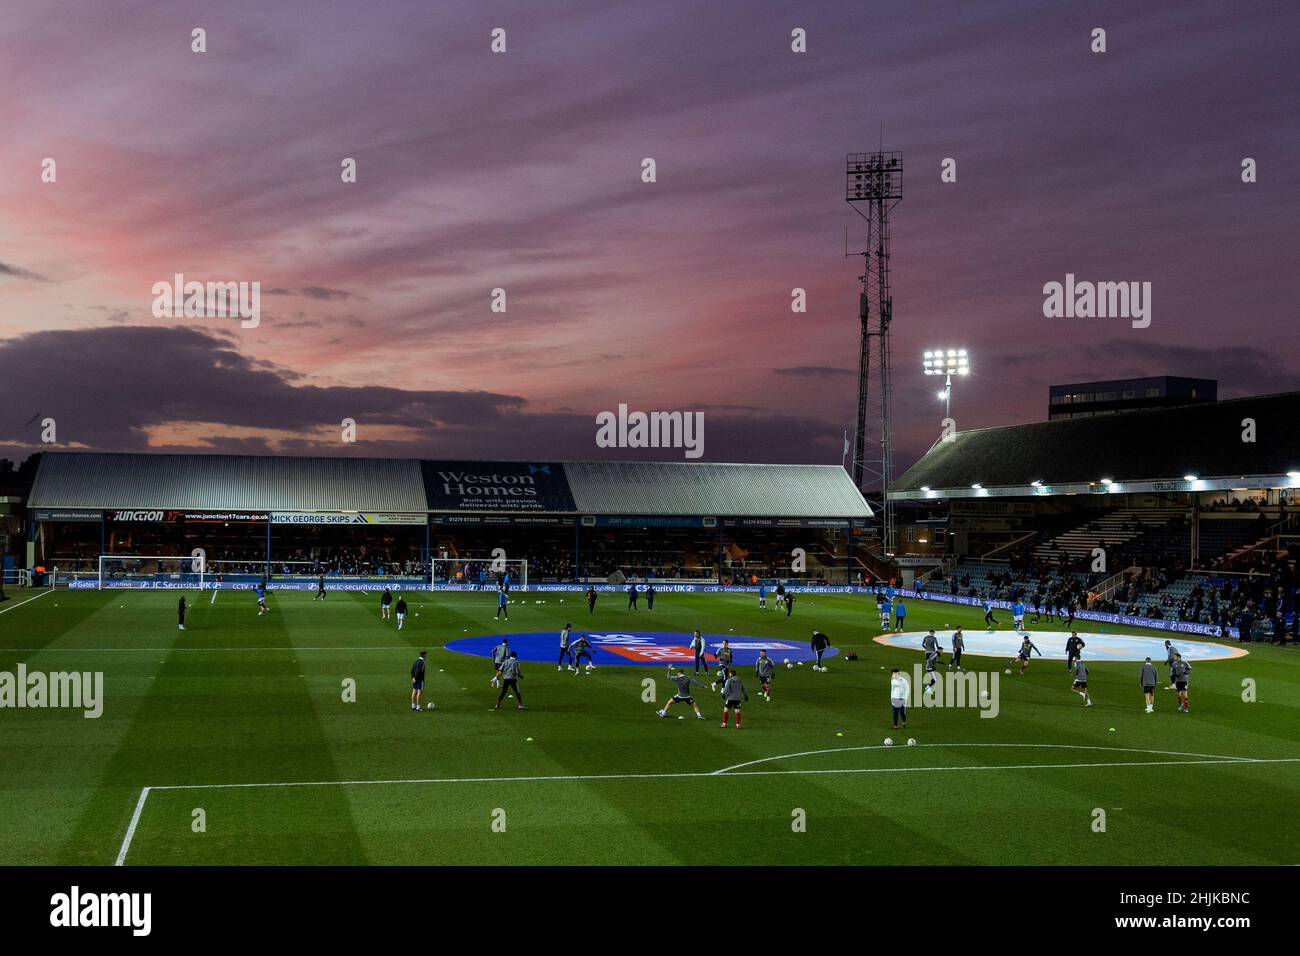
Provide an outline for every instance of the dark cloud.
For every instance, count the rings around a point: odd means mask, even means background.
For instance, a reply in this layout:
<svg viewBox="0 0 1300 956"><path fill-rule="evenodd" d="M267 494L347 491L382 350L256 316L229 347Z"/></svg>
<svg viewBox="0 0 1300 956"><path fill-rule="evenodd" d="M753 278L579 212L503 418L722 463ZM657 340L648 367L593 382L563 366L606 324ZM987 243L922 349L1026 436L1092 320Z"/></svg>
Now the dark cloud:
<svg viewBox="0 0 1300 956"><path fill-rule="evenodd" d="M10 265L0 261L0 276L7 276L13 278L27 281L46 282L50 281L45 277L36 273Z"/></svg>
<svg viewBox="0 0 1300 956"><path fill-rule="evenodd" d="M0 344L0 378L57 422L59 442L93 450L327 454L497 458L527 457L680 459L681 452L668 449L599 449L595 444L595 414L531 412L521 396L485 391L406 390L376 386L328 387L300 384L302 374L270 362L245 356L224 339L201 329L158 327L108 328L33 333ZM838 461L839 429L805 416L769 414L754 406L717 405L705 417L705 461ZM199 425L201 446L149 444L150 429L175 425ZM13 416L0 422L0 441L22 445L35 442L40 432ZM345 417L357 421L357 443L346 445L333 437ZM375 431L399 428L402 438L379 438ZM263 431L264 435L230 435L232 429Z"/></svg>

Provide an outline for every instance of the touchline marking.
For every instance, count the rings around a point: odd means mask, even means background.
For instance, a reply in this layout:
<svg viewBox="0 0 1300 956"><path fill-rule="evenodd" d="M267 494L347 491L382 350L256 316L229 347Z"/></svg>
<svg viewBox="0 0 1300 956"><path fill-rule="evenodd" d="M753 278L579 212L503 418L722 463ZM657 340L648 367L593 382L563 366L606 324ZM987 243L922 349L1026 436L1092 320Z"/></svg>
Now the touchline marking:
<svg viewBox="0 0 1300 956"><path fill-rule="evenodd" d="M149 794L156 791L217 790L402 785L419 785L567 781L648 780L759 776L799 776L803 775L1018 770L1075 769L1126 767L1300 763L1300 758L1267 758L1214 757L1207 759L1004 765L862 768L811 770L764 770L727 774L731 767L719 771L703 772L558 775L326 781L162 785L143 787L114 865L123 866ZM1011 747L1070 747L1074 745L960 744L930 744L931 747L968 746ZM1179 755L1175 752L1079 746L1075 749ZM845 750L885 749L879 745L860 748L839 748ZM838 752L831 751L809 751L808 754Z"/></svg>
<svg viewBox="0 0 1300 956"><path fill-rule="evenodd" d="M8 607L0 609L0 614L7 613L20 607L53 593L54 589L50 588L35 596Z"/></svg>

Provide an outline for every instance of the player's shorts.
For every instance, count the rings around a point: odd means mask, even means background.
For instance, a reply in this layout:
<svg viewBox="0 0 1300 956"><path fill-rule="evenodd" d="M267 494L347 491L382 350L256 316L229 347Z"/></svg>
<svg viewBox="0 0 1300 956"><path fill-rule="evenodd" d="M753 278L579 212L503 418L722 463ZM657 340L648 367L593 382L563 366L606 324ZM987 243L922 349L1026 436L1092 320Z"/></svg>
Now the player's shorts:
<svg viewBox="0 0 1300 956"><path fill-rule="evenodd" d="M1187 688L1187 681L1176 681L1175 684L1175 689L1178 691L1185 691Z"/></svg>
<svg viewBox="0 0 1300 956"><path fill-rule="evenodd" d="M412 685L413 689L418 691L423 689L424 685L424 681L414 681Z"/></svg>
<svg viewBox="0 0 1300 956"><path fill-rule="evenodd" d="M1154 693L1156 689L1155 685L1143 685L1143 692L1146 694L1150 694Z"/></svg>
<svg viewBox="0 0 1300 956"><path fill-rule="evenodd" d="M694 698L689 696L685 697L674 695L671 702L682 703L692 705L695 703Z"/></svg>
<svg viewBox="0 0 1300 956"><path fill-rule="evenodd" d="M1082 681L1076 680L1073 683L1073 687L1083 689L1087 689L1087 680Z"/></svg>
<svg viewBox="0 0 1300 956"><path fill-rule="evenodd" d="M406 615L402 612L398 612L396 615L397 620L402 621Z"/></svg>
<svg viewBox="0 0 1300 956"><path fill-rule="evenodd" d="M724 709L732 709L739 710L741 707L741 701L737 700L727 700L724 705Z"/></svg>
<svg viewBox="0 0 1300 956"><path fill-rule="evenodd" d="M1030 654L1025 653L1021 653L1017 655L1019 660L1028 662L1030 658Z"/></svg>
<svg viewBox="0 0 1300 956"><path fill-rule="evenodd" d="M259 607L266 607L265 598L259 598L257 602Z"/></svg>

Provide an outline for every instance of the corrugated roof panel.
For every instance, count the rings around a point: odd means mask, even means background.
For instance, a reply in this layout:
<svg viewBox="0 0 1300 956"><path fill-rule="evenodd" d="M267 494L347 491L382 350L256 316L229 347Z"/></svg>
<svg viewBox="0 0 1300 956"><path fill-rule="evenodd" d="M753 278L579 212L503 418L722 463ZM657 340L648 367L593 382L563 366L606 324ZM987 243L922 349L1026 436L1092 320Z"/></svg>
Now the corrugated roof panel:
<svg viewBox="0 0 1300 956"><path fill-rule="evenodd" d="M430 509L419 460L345 458L48 452L43 455L30 500L31 507L109 510L144 508L249 511L364 511L423 512ZM838 518L868 517L872 514L845 470L834 465L766 465L681 462L567 462L563 466L578 514L641 515L645 514Z"/></svg>
<svg viewBox="0 0 1300 956"><path fill-rule="evenodd" d="M870 517L871 511L843 468L831 465L773 465L648 462L587 462L565 462L566 473L579 512L593 514L649 514L831 518Z"/></svg>
<svg viewBox="0 0 1300 956"><path fill-rule="evenodd" d="M31 506L99 509L144 508L211 510L340 511L425 512L426 500L418 461L388 459L74 453L44 453L31 496Z"/></svg>

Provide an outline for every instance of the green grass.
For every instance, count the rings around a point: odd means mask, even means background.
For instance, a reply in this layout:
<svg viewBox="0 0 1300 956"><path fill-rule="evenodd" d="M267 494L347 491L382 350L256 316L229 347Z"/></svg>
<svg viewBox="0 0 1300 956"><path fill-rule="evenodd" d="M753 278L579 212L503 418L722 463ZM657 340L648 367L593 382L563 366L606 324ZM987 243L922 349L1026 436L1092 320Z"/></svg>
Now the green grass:
<svg viewBox="0 0 1300 956"><path fill-rule="evenodd" d="M0 864L113 864L144 786L151 788L130 845L127 864L463 864L496 863L1234 864L1300 862L1285 831L1300 804L1300 762L1244 762L1300 758L1300 652L1256 645L1245 658L1196 665L1191 715L1175 713L1172 692L1158 691L1156 715L1143 716L1135 664L1093 664L1090 680L1096 707L1083 709L1059 662L1034 661L1026 678L1002 678L1000 715L982 720L975 709L913 709L910 730L921 746L879 748L888 730L887 667L915 664L920 655L877 645L874 601L858 596L804 595L792 617L756 609L753 595L659 595L652 629L765 635L804 642L814 626L861 660L832 659L828 674L779 669L772 702L751 701L742 731L720 730L716 700L703 694L708 721L658 719L642 697L642 680L655 677L660 702L671 692L658 667L603 667L582 678L525 663L523 685L531 710L493 712L486 661L441 649L444 642L468 634L556 630L568 614L578 627L596 631L651 627L651 613L627 613L613 594L590 619L577 595L530 595L498 626L492 595L419 594L405 632L377 619L377 595L334 592L323 605L306 592L272 593L273 614L258 618L249 593L195 594L186 633L175 629L175 592L55 592L19 607L20 592L0 616L0 669L104 671L105 714L95 721L69 710L0 710ZM908 627L981 626L977 610L912 601ZM408 669L417 649L430 649L427 715L407 709ZM717 776L711 772L754 759L831 750L773 761ZM212 785L316 781L327 786L221 788ZM1244 677L1257 683L1258 703L1241 701ZM343 679L356 680L357 702L342 702ZM973 668L1001 669L1001 660L967 657ZM1106 832L1092 832L1094 808L1106 810ZM206 814L206 832L191 831L194 810ZM806 832L791 828L796 809L806 812ZM505 813L506 833L491 828L497 810ZM1177 751L1209 759L1132 751Z"/></svg>

